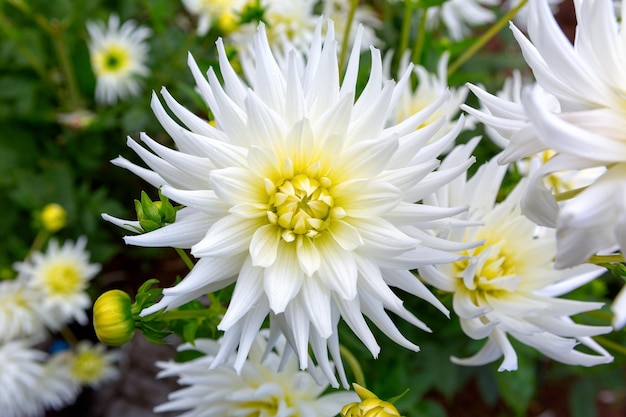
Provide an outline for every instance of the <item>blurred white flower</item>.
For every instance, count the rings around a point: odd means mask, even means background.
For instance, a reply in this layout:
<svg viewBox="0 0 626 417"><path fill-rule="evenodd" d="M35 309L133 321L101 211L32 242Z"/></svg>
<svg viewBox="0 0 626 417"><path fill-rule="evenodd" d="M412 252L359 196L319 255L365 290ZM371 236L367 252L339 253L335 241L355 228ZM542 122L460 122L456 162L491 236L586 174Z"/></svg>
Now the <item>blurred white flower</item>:
<svg viewBox="0 0 626 417"><path fill-rule="evenodd" d="M390 123L395 124L427 108L434 103L443 95L449 92L449 96L446 101L433 112L419 128L427 126L433 123L444 123L432 139L435 140L454 129L457 122L461 104L465 101L468 91L468 87L452 88L448 87L447 74L448 54L443 54L438 62L437 73L431 73L421 66L416 66L412 69L417 77L417 87L413 88L410 83L406 83L405 87L400 96L398 104L390 116ZM407 53L401 58L400 73L404 73L409 66L409 57ZM465 128L472 128L471 124L466 119ZM390 63L391 56L387 56L386 63Z"/></svg>
<svg viewBox="0 0 626 417"><path fill-rule="evenodd" d="M6 280L0 281L0 343L20 338L29 338L37 340L42 340L47 334L47 330L37 307L42 298L40 293L27 285L24 279L19 278L14 280Z"/></svg>
<svg viewBox="0 0 626 417"><path fill-rule="evenodd" d="M196 350L206 355L184 363L168 362L160 362L156 364L162 369L158 376L163 377L177 376L180 384L187 387L170 394L168 402L155 408L157 412L190 410L180 416L241 416L278 417L300 416L319 417L335 417L345 404L358 400L356 393L346 391L323 394L328 385L318 385L309 373L299 370L296 358L292 355L282 364L280 358L284 356L285 342L282 338L274 345L274 349L266 353L268 333L263 330L256 338L250 349L249 357L239 372L234 368L235 355L231 355L222 365L211 369L212 363L219 350L219 342L207 339L197 339L193 345L185 344L180 350ZM320 372L315 367L311 367L310 372Z"/></svg>
<svg viewBox="0 0 626 417"><path fill-rule="evenodd" d="M525 29L527 25L529 9L528 4L519 10L515 16L513 20L518 27ZM515 7L519 4L521 0L504 0L503 7L507 10L513 9ZM551 10L553 13L557 11L558 7L563 0L547 0Z"/></svg>
<svg viewBox="0 0 626 417"><path fill-rule="evenodd" d="M52 409L59 410L66 406L75 402L82 389L81 384L71 377L66 359L68 350L62 350L48 356L48 358L44 365L44 371L38 383L39 396L47 409Z"/></svg>
<svg viewBox="0 0 626 417"><path fill-rule="evenodd" d="M453 40L457 41L462 39L470 33L471 28L489 23L495 20L495 13L487 7L500 5L500 0L447 0L440 6L432 7L428 8L427 12L429 25L433 27L442 22L447 29L449 35Z"/></svg>
<svg viewBox="0 0 626 417"><path fill-rule="evenodd" d="M533 134L512 135L501 162L510 162L547 149L555 151L555 155L534 174L523 203L524 214L542 225L556 227L558 240L556 267L562 268L582 263L595 254L626 247L626 201L623 197L626 193L626 118L624 112L624 95L626 91L623 62L626 58L626 45L623 26L626 19L617 20L612 2L580 0L575 3L578 24L575 44L571 45L553 17L546 0L530 0L529 40L513 25L512 30L541 88L554 96L559 102L560 112L551 111L533 90L524 90L521 99L524 111ZM606 168L605 172L589 185L575 194L556 195L543 183L543 177L554 172L584 170L592 167Z"/></svg>
<svg viewBox="0 0 626 417"><path fill-rule="evenodd" d="M119 361L120 352L115 350L108 351L104 345L100 344L93 344L87 340L82 340L71 349L61 353L59 357L59 362L65 366L69 377L81 385L96 388L107 382L111 381L117 378L119 373L115 363Z"/></svg>
<svg viewBox="0 0 626 417"><path fill-rule="evenodd" d="M89 254L85 249L87 241L85 237L81 237L74 243L68 240L61 247L55 239L51 240L45 253L35 252L29 260L15 264L14 268L23 275L29 286L42 294L40 303L36 306L47 326L53 329L58 329L73 319L85 326L89 322L84 310L91 306L91 300L86 291L89 281L100 271L100 264L89 264Z"/></svg>
<svg viewBox="0 0 626 417"><path fill-rule="evenodd" d="M148 49L146 40L151 34L150 29L136 25L134 21L130 20L125 22L120 26L120 21L118 15L110 15L107 26L99 22L88 22L87 27L90 37L89 48L92 67L96 77L96 101L103 104L113 104L119 99L123 99L129 96L138 94L140 90L140 84L139 77L149 75L149 70L146 64Z"/></svg>
<svg viewBox="0 0 626 417"><path fill-rule="evenodd" d="M31 348L30 343L24 340L13 340L0 345L0 412L3 417L27 417L44 415L45 406L39 389L39 384L44 374L43 362L46 358L45 352Z"/></svg>
<svg viewBox="0 0 626 417"><path fill-rule="evenodd" d="M606 270L597 266L588 264L565 270L554 270L554 256L556 252L556 239L552 229L542 230L520 213L519 200L527 181L523 179L504 201L495 203L507 167L499 165L494 159L481 167L473 177L467 181L461 177L440 189L425 201L443 206L469 204L468 219L475 222L475 226L453 229L445 234L452 240L471 242L484 241L482 245L462 252L467 258L447 265L427 266L418 269L421 277L439 289L453 294L453 308L460 318L462 330L473 339L489 339L476 355L466 359L452 358L455 363L466 365L483 365L505 356L499 370L517 370L517 355L507 335L533 347L552 359L568 364L590 366L611 362L613 358L589 336L611 332L611 327L578 325L568 316L600 308L602 303L571 300L556 297L575 289L601 275ZM458 147L441 163L454 165L465 158L475 145L475 141L469 145ZM592 355L574 349L580 342L600 354Z"/></svg>
<svg viewBox="0 0 626 417"><path fill-rule="evenodd" d="M239 78L231 68L220 40L217 44L223 87L211 67L206 80L193 60L189 62L200 93L215 116L215 128L176 102L165 89L161 91L171 111L189 130L179 125L166 112L156 94L151 105L156 115L178 146L178 152L158 144L143 133L140 138L152 152L130 139L128 143L152 170L142 168L121 157L113 161L162 189L163 194L183 205L175 222L155 231L125 238L128 245L188 247L199 260L193 270L175 287L164 290L162 300L142 314L173 307L236 282L230 305L218 328L226 332L214 364L222 363L239 346L235 367L240 370L256 334L268 315L272 329L281 331L296 352L302 369L307 368L309 343L319 365L333 385L338 385L328 359L328 348L343 382L347 386L339 354L337 325L341 316L376 357L380 349L362 314L398 344L413 350L419 348L401 335L385 309L424 330L430 330L404 307L390 285L425 299L447 313L445 308L410 271L418 266L455 261L458 255L447 252L445 242L431 239L422 243L422 237L441 220L463 211L465 207L439 208L415 203L466 170L473 161L469 158L446 170L433 172L439 164L437 156L456 139L463 122L433 144L425 145L441 125L416 130L447 98L446 93L424 110L389 128L386 123L410 74L408 70L398 84L384 79L380 52L372 47L370 79L358 99L355 95L360 49L360 34L355 42L343 81L339 75L336 45L331 20L323 42L320 21L306 59L293 49L281 65L275 61L262 24L254 40L254 62L242 65L249 69L247 82ZM126 220L104 217L128 229Z"/></svg>
<svg viewBox="0 0 626 417"><path fill-rule="evenodd" d="M241 12L245 4L245 0L183 0L183 4L189 13L198 17L198 23L197 32L199 36L205 36L216 22L221 29L229 29L233 22L238 20L237 14Z"/></svg>
<svg viewBox="0 0 626 417"><path fill-rule="evenodd" d="M350 30L348 42L348 48L351 48L356 36L359 26L363 26L362 44L365 49L370 45L377 45L379 42L374 29L380 28L382 23L375 11L367 4L360 3L357 8L354 14ZM350 8L350 2L343 0L323 0L323 6L322 15L333 20L338 44L343 45L343 37L348 23Z"/></svg>

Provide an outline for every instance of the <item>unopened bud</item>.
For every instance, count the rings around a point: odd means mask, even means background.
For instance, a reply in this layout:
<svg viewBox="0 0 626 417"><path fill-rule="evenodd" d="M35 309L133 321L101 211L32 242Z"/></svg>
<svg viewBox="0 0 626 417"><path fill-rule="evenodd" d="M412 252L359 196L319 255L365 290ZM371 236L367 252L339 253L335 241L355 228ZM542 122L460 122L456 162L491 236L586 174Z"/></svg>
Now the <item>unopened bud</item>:
<svg viewBox="0 0 626 417"><path fill-rule="evenodd" d="M131 340L134 335L135 325L131 308L131 299L128 294L120 290L111 290L102 294L96 301L93 308L93 322L96 335L102 343L111 346L119 346L126 343Z"/></svg>

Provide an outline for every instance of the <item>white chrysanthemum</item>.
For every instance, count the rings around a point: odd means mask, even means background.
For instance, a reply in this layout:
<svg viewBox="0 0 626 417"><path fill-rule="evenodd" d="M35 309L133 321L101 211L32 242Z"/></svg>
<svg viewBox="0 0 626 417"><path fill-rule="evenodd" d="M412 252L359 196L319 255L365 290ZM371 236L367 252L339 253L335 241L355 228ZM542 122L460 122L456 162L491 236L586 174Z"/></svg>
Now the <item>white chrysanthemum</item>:
<svg viewBox="0 0 626 417"><path fill-rule="evenodd" d="M515 70L513 75L505 80L503 88L494 96L473 85L468 86L480 100L483 109L477 110L465 105L460 107L485 124L487 134L492 141L501 148L506 148L512 137L521 137L536 138L537 134L522 103L521 96L523 87L531 89L537 100L541 102L543 108L555 113L560 113L560 105L556 97L548 93L535 83L524 86L520 72ZM551 189L554 194L572 191L589 185L605 172L605 167L594 167L580 170L557 171L547 174L543 179L544 186ZM553 157L555 152L551 150L544 150L525 158L514 161L519 173L524 176L530 176ZM522 209L538 202L531 200L522 200Z"/></svg>
<svg viewBox="0 0 626 417"><path fill-rule="evenodd" d="M555 297L568 292L590 281L604 272L604 268L588 264L565 270L555 270L553 258L556 252L556 240L552 229L542 230L521 214L519 199L527 180L522 181L502 202L496 204L496 197L507 167L498 165L495 159L481 167L469 181L460 178L439 190L425 201L444 205L469 204L468 219L475 222L476 226L452 229L447 237L454 240L470 242L483 241L483 245L462 252L468 258L446 265L419 267L420 275L429 283L442 290L453 294L453 308L460 318L462 330L474 340L488 338L488 343L475 355L466 359L452 358L455 363L466 365L483 365L505 356L499 370L517 370L517 356L507 336L512 337L554 359L567 364L591 366L611 362L613 358L589 337L612 331L610 327L578 325L568 316L600 308L603 303L568 300ZM455 165L473 150L474 144L457 148L441 163ZM575 349L580 342L600 354L592 355Z"/></svg>
<svg viewBox="0 0 626 417"><path fill-rule="evenodd" d="M583 263L593 254L626 246L626 200L622 197L626 192L626 155L624 97L626 90L623 61L626 57L626 44L624 34L625 18L618 24L611 1L576 1L578 23L575 44L571 45L555 21L545 0L530 0L529 40L513 25L512 30L521 47L525 58L532 69L538 84L559 101L561 111L556 113L544 108L533 92L526 89L521 100L535 135L514 135L504 152L503 162L509 162L549 148L557 153L536 173L524 199L527 203L524 207L525 214L540 224L557 228L558 246L556 264L559 268ZM606 167L607 171L587 187L575 195L555 196L540 179L555 171L581 170L592 167Z"/></svg>
<svg viewBox="0 0 626 417"><path fill-rule="evenodd" d="M225 363L213 369L210 366L219 350L219 343L213 340L205 339L197 339L193 345L188 344L181 347L182 350L198 350L206 356L184 363L168 362L159 362L158 366L163 369L158 377L178 376L180 385L188 386L169 395L169 402L156 407L157 412L189 410L179 417L210 416L237 416L288 417L292 416L331 417L336 416L344 405L359 399L354 392L339 392L323 394L328 385L318 385L310 374L298 369L298 361L292 356L281 364L281 358L284 354L285 342L283 338L266 354L268 333L264 331L256 337L248 357L239 373L234 367L235 355L231 356ZM313 367L309 372L320 372Z"/></svg>
<svg viewBox="0 0 626 417"><path fill-rule="evenodd" d="M0 281L0 343L20 338L30 338L38 340L42 339L46 336L47 331L41 316L37 307L42 298L40 293L27 285L24 279L20 278L14 280L10 280Z"/></svg>
<svg viewBox="0 0 626 417"><path fill-rule="evenodd" d="M149 75L149 68L145 65L149 48L145 40L150 36L151 32L148 28L139 26L132 20L124 22L120 27L120 21L118 15L110 15L108 25L88 21L87 28L90 36L89 48L92 67L96 77L96 99L99 103L108 104L113 104L119 99L138 94L140 90L140 83L138 77Z"/></svg>
<svg viewBox="0 0 626 417"><path fill-rule="evenodd" d="M70 350L64 350L50 355L44 365L44 372L41 378L38 382L38 387L39 395L46 408L58 410L75 402L82 389L81 385L71 377L69 370L67 357Z"/></svg>
<svg viewBox="0 0 626 417"><path fill-rule="evenodd" d="M61 247L56 240L51 240L45 253L35 252L29 261L15 264L15 269L23 274L29 286L42 293L40 303L37 307L47 326L53 329L57 329L73 319L83 325L89 323L85 310L91 306L91 300L86 291L90 281L100 270L99 264L89 264L89 254L85 249L87 241L86 237L80 237L75 244L68 240Z"/></svg>
<svg viewBox="0 0 626 417"><path fill-rule="evenodd" d="M184 7L192 14L198 16L198 23L197 32L199 36L205 36L208 32L216 21L221 26L228 26L234 21L238 19L237 14L242 11L245 1L241 0L183 0Z"/></svg>
<svg viewBox="0 0 626 417"><path fill-rule="evenodd" d="M46 357L45 352L31 348L30 343L24 340L15 340L0 345L0 412L3 417L26 417L43 415L45 407L39 389L39 382L44 374L43 362Z"/></svg>
<svg viewBox="0 0 626 417"><path fill-rule="evenodd" d="M418 266L453 261L458 257L445 251L447 242L429 239L423 230L437 226L440 220L463 211L465 207L437 208L415 203L466 170L473 160L469 158L451 169L432 172L440 164L436 157L453 142L463 123L433 144L425 145L446 120L416 130L447 98L446 94L423 111L390 128L385 125L410 74L406 73L398 85L384 79L380 52L372 47L372 67L367 85L354 102L360 50L359 36L351 54L345 77L340 81L332 22L322 43L320 20L306 61L293 49L282 66L277 65L261 24L254 41L254 62L243 66L254 69L247 81L240 80L229 64L221 40L217 44L224 87L210 68L207 81L191 58L189 63L200 91L215 118L215 128L178 104L164 88L162 92L167 105L188 130L168 116L155 94L152 105L156 115L178 146L178 151L162 146L143 133L140 138L154 153L130 139L127 143L153 170L144 169L120 157L115 161L163 190L163 194L184 205L175 222L153 232L124 238L130 245L188 247L199 262L178 286L164 290L162 300L142 314L176 306L236 282L230 305L218 328L226 332L215 364L221 363L239 346L236 368L240 369L259 328L269 313L271 328L281 330L297 353L302 369L308 367L308 343L323 371L336 384L327 355L328 347L345 385L338 348L337 324L341 316L375 356L380 349L362 314L397 343L413 350L419 349L400 334L385 309L425 330L429 329L402 306L402 301L389 288L394 286L424 299L447 311L410 271ZM104 217L132 231L126 220Z"/></svg>
<svg viewBox="0 0 626 417"><path fill-rule="evenodd" d="M486 7L499 5L500 0L447 0L441 6L431 7L427 10L429 26L438 25L440 21L446 26L448 33L453 40L460 40L467 36L471 28L489 23L495 20L495 16L494 12Z"/></svg>
<svg viewBox="0 0 626 417"><path fill-rule="evenodd" d="M431 73L421 66L415 66L413 70L417 77L418 83L416 89L407 83L396 107L390 118L391 123L397 123L423 110L439 99L446 91L450 92L449 98L425 121L421 127L440 121L441 119L445 120L445 124L433 138L434 139L454 129L461 105L465 100L469 89L465 87L450 89L447 82L447 74L448 54L443 54L439 61L436 74ZM406 53L402 58L400 66L402 74L409 66L409 57ZM464 128L472 128L466 123Z"/></svg>
<svg viewBox="0 0 626 417"><path fill-rule="evenodd" d="M81 385L97 388L103 384L117 378L119 374L119 372L115 364L119 359L119 351L108 351L104 345L98 344L93 344L88 341L81 341L70 351L66 351L63 358L69 377Z"/></svg>

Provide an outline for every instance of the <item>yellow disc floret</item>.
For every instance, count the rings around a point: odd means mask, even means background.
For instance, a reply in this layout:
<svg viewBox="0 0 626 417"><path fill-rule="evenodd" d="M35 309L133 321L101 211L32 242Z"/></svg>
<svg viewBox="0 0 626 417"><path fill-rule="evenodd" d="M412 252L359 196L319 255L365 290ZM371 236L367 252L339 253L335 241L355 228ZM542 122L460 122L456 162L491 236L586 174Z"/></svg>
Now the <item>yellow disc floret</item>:
<svg viewBox="0 0 626 417"><path fill-rule="evenodd" d="M302 174L297 174L293 178L285 179L272 191L269 202L270 208L268 215L269 221L283 228L282 238L287 242L293 242L299 234L310 238L314 238L323 230L328 227L330 213L334 204L333 199L328 189L331 185L331 181L325 177L317 178Z"/></svg>
<svg viewBox="0 0 626 417"><path fill-rule="evenodd" d="M85 284L84 278L76 265L68 262L55 262L48 267L44 273L44 280L47 292L52 295L65 296L74 294L82 290Z"/></svg>
<svg viewBox="0 0 626 417"><path fill-rule="evenodd" d="M131 299L128 294L120 290L110 290L101 295L96 301L93 308L93 321L96 334L99 340L103 343L110 346L119 346L131 340L134 335L135 325L131 309Z"/></svg>
<svg viewBox="0 0 626 417"><path fill-rule="evenodd" d="M92 56L94 70L98 76L110 74L117 74L122 73L128 70L131 62L128 49L123 46L113 44Z"/></svg>

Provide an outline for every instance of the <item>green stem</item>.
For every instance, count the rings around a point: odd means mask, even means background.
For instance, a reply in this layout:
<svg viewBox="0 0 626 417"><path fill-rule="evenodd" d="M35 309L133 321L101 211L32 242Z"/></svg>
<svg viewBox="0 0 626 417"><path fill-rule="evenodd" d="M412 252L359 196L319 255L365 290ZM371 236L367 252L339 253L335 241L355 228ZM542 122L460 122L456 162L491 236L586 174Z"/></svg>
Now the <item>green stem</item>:
<svg viewBox="0 0 626 417"><path fill-rule="evenodd" d="M452 63L448 69L448 76L452 75L464 63L475 54L492 38L517 14L519 10L525 6L528 0L521 0L519 4L508 12L475 41L471 46Z"/></svg>
<svg viewBox="0 0 626 417"><path fill-rule="evenodd" d="M401 32L400 45L398 51L398 59L400 59L404 53L408 48L410 33L411 22L415 5L413 0L405 0L404 5L404 11Z"/></svg>
<svg viewBox="0 0 626 417"><path fill-rule="evenodd" d="M161 313L158 318L165 321L177 320L186 319L209 318L213 318L216 316L215 312L209 309L200 309L196 310L172 310Z"/></svg>
<svg viewBox="0 0 626 417"><path fill-rule="evenodd" d="M65 326L60 329L60 333L64 339L69 345L73 347L77 345L78 344L78 340L74 334L69 327Z"/></svg>
<svg viewBox="0 0 626 417"><path fill-rule="evenodd" d="M601 345L610 350L612 350L624 356L626 356L626 347L607 338L602 336L596 336L592 338Z"/></svg>
<svg viewBox="0 0 626 417"><path fill-rule="evenodd" d="M65 28L61 23L53 23L48 25L49 30L48 30L59 64L62 73L65 81L68 92L68 104L70 109L75 109L81 107L81 99L74 71L73 67L70 60L66 45L63 39L63 35Z"/></svg>
<svg viewBox="0 0 626 417"><path fill-rule="evenodd" d="M359 2L359 0L351 0L346 24L345 25L342 42L340 54L339 65L340 72L344 67L347 54L349 39L354 18Z"/></svg>
<svg viewBox="0 0 626 417"><path fill-rule="evenodd" d="M426 35L427 15L427 11L424 7L421 11L421 15L419 25L416 41L414 45L412 57L412 61L415 65L419 65L421 61L421 57L425 40Z"/></svg>
<svg viewBox="0 0 626 417"><path fill-rule="evenodd" d="M595 255L591 256L587 262L588 263L597 264L595 265L610 263L616 263L625 262L625 257L621 254L614 254L610 255Z"/></svg>
<svg viewBox="0 0 626 417"><path fill-rule="evenodd" d="M175 248L176 251L179 255L189 270L193 270L194 264L190 258L184 250L180 248Z"/></svg>
<svg viewBox="0 0 626 417"><path fill-rule="evenodd" d="M354 355L344 346L340 344L340 353L342 357L346 360L350 367L353 373L356 383L363 387L366 387L365 379L364 374L360 365L358 361Z"/></svg>
<svg viewBox="0 0 626 417"><path fill-rule="evenodd" d="M48 231L42 228L35 237L31 246L28 251L26 258L27 261L32 255L35 252L42 250L45 244L50 237L50 235Z"/></svg>

